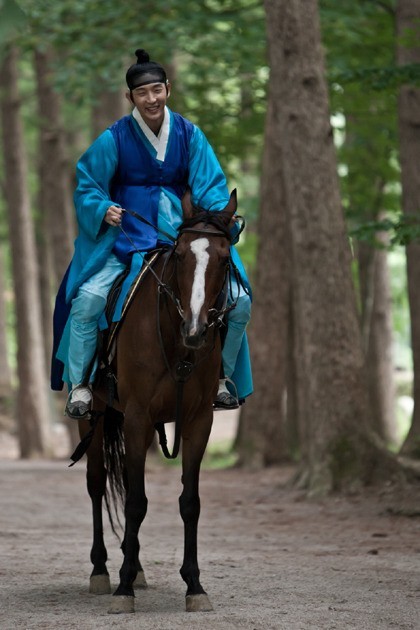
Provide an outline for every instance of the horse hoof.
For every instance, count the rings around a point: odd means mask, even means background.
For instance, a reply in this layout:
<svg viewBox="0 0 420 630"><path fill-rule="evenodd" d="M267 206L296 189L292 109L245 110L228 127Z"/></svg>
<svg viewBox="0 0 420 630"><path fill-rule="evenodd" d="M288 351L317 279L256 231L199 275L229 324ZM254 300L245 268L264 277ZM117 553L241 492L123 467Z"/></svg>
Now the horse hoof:
<svg viewBox="0 0 420 630"><path fill-rule="evenodd" d="M199 594L195 595L186 595L186 612L203 612L212 611L213 609L211 602L206 594Z"/></svg>
<svg viewBox="0 0 420 630"><path fill-rule="evenodd" d="M134 597L130 596L124 596L118 595L112 597L111 605L108 610L108 614L120 614L133 613L135 612L134 605Z"/></svg>
<svg viewBox="0 0 420 630"><path fill-rule="evenodd" d="M94 575L90 577L89 592L90 593L98 595L107 594L111 594L111 585L109 575L104 574L100 575Z"/></svg>
<svg viewBox="0 0 420 630"><path fill-rule="evenodd" d="M144 571L139 571L133 584L133 588L140 589L147 588L148 586L145 576Z"/></svg>

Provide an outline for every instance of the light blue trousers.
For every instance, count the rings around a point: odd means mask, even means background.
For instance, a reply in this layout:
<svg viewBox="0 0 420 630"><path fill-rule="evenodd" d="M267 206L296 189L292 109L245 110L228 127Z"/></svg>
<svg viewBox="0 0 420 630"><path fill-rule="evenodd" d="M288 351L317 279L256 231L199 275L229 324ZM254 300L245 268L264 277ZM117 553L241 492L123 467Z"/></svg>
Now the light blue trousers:
<svg viewBox="0 0 420 630"><path fill-rule="evenodd" d="M112 253L105 266L82 285L72 303L70 315L70 333L68 363L69 379L73 386L82 383L97 351L98 323L104 311L108 294L116 278L124 271L126 266ZM236 308L228 313L227 320L228 328L222 354L223 367L225 376L230 378L233 373L245 330L250 318L250 298L239 284L232 278L231 293L228 299L228 303L237 300ZM96 364L92 367L89 382L94 380Z"/></svg>
<svg viewBox="0 0 420 630"><path fill-rule="evenodd" d="M116 278L125 270L126 266L112 253L103 268L91 277L81 286L72 302L70 314L70 332L68 362L69 379L73 386L82 382L97 350L98 334L98 322L105 309L108 294ZM92 369L89 381L93 381L96 368L96 364Z"/></svg>
<svg viewBox="0 0 420 630"><path fill-rule="evenodd" d="M238 284L235 278L232 278L230 283L231 289L228 299L228 305L236 301L236 307L227 314L227 331L223 346L222 355L222 364L225 377L231 377L235 369L238 355L246 328L249 322L251 314L251 301L249 296L241 285Z"/></svg>

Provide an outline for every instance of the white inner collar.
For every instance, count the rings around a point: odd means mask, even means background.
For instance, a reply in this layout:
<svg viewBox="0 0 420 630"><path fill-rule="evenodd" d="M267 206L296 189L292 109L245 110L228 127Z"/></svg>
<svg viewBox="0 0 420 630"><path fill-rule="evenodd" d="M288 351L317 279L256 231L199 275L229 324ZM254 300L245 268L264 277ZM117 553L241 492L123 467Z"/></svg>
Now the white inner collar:
<svg viewBox="0 0 420 630"><path fill-rule="evenodd" d="M164 114L164 118L157 137L148 126L146 122L145 122L137 108L134 108L133 112L133 116L148 140L157 152L156 159L163 162L165 159L166 151L169 137L170 117L168 108L165 105Z"/></svg>

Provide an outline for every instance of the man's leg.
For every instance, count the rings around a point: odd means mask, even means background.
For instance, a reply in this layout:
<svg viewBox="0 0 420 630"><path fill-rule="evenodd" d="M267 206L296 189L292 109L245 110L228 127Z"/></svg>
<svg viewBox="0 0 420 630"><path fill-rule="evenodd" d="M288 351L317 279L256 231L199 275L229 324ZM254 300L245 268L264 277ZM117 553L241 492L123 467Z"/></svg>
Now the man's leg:
<svg viewBox="0 0 420 630"><path fill-rule="evenodd" d="M68 359L69 376L72 386L66 406L66 412L68 416L78 419L87 415L91 408L92 395L89 383L93 382L96 369L94 358L97 350L98 322L105 308L108 294L117 276L124 271L125 265L119 261L117 257L112 254L103 268L82 285L73 301L70 316L70 337Z"/></svg>
<svg viewBox="0 0 420 630"><path fill-rule="evenodd" d="M230 304L237 300L236 307L227 314L227 330L223 345L222 354L222 364L223 374L219 382L219 390L214 404L215 408L234 409L238 407L239 403L236 394L228 389L226 382L232 377L236 364L245 331L250 318L251 310L251 302L250 298L241 285L239 285L233 278L232 286L228 301Z"/></svg>

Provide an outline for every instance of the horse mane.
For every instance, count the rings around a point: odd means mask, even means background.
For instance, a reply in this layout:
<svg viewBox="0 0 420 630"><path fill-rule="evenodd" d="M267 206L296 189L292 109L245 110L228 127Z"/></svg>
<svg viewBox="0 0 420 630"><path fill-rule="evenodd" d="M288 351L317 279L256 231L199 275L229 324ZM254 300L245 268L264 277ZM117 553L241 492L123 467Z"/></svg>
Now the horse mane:
<svg viewBox="0 0 420 630"><path fill-rule="evenodd" d="M210 211L199 208L195 208L195 212L194 216L185 219L178 229L179 234L195 226L200 223L204 223L205 227L211 226L222 232L230 242L232 239L229 228L229 224L231 219L230 215L228 215L223 211Z"/></svg>

